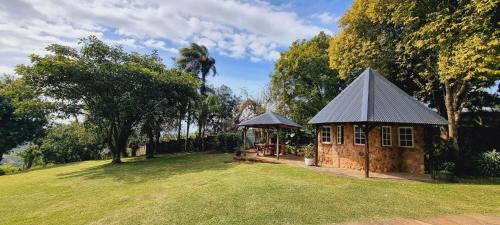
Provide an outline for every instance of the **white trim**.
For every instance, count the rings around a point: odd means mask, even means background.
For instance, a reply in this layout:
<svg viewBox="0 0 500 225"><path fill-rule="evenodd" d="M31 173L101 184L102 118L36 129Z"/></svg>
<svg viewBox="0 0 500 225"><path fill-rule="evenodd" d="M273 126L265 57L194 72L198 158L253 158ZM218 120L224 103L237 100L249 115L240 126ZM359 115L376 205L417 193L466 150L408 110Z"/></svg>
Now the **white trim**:
<svg viewBox="0 0 500 225"><path fill-rule="evenodd" d="M392 146L392 130L391 126L381 126L381 146L387 147L388 146ZM384 128L389 128L389 140L390 144L388 145L384 145L384 135L383 137L384 131L383 133Z"/></svg>
<svg viewBox="0 0 500 225"><path fill-rule="evenodd" d="M414 137L414 131L413 127L402 127L398 127L398 141L399 147L406 148L414 148L415 144ZM401 146L401 129L407 129L409 128L411 131L411 139L412 137L411 144L413 145L409 146Z"/></svg>
<svg viewBox="0 0 500 225"><path fill-rule="evenodd" d="M321 129L320 135L321 143L324 144L332 144L332 130L331 126L322 126ZM329 131L330 135L329 135L330 137L330 142L324 142L323 139L323 128L329 128L330 132Z"/></svg>
<svg viewBox="0 0 500 225"><path fill-rule="evenodd" d="M353 128L353 132L354 134L353 139L354 145L364 146L366 144L366 134L364 139L365 143L365 144L357 144L356 141L356 127L361 127L362 129L362 126L356 125L354 125ZM362 133L364 134L364 130L361 131L363 131Z"/></svg>
<svg viewBox="0 0 500 225"><path fill-rule="evenodd" d="M336 128L336 144L339 145L344 144L345 140L344 142L344 126L342 125L337 125ZM339 128L341 128L340 130L342 134L340 137L341 141L340 143L339 140Z"/></svg>

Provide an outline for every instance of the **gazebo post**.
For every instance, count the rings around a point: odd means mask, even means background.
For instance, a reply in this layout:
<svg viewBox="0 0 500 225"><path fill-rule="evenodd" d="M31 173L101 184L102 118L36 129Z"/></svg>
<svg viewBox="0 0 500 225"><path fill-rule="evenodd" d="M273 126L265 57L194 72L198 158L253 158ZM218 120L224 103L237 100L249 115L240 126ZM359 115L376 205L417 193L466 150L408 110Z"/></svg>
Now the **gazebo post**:
<svg viewBox="0 0 500 225"><path fill-rule="evenodd" d="M246 125L243 129L243 136L242 134L243 138L243 150L247 149L246 148L246 133L247 129Z"/></svg>
<svg viewBox="0 0 500 225"><path fill-rule="evenodd" d="M280 151L279 147L280 143L279 144L280 140L280 129L278 125L277 129L277 133L276 148L276 157L279 161L279 155Z"/></svg>
<svg viewBox="0 0 500 225"><path fill-rule="evenodd" d="M295 155L297 155L298 151L299 141L298 136L300 131L298 130L300 129L296 129L295 140Z"/></svg>

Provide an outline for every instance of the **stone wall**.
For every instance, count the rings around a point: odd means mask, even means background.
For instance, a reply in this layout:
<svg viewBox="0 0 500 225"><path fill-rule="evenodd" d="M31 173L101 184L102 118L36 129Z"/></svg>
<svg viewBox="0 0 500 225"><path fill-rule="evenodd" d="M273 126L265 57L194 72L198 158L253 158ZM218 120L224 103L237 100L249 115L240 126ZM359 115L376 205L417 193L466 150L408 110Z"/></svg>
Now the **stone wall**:
<svg viewBox="0 0 500 225"><path fill-rule="evenodd" d="M399 147L399 139L398 126L394 125L386 125L391 127L392 146L382 146L381 139L381 126L377 126L372 129L369 134L370 154L370 171L377 172L404 172L424 174L424 128L421 126L413 126L414 147L410 148L404 147ZM359 170L363 170L364 166L364 157L365 145L354 145L354 125L350 124L344 124L344 144L336 144L336 124L331 124L331 136L332 143L321 143L321 132L318 132L318 160L320 166L325 166L347 168ZM406 124L404 127L408 127Z"/></svg>

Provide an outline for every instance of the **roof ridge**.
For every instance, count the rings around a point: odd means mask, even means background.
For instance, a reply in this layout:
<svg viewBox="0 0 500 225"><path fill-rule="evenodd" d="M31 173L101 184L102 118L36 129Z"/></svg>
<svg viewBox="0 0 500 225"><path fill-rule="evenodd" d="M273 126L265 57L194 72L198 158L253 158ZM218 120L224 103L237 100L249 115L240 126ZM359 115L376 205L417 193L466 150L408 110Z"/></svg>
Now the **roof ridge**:
<svg viewBox="0 0 500 225"><path fill-rule="evenodd" d="M416 98L407 93L389 80L377 71L369 67L364 71L311 119L309 123L316 124L338 122L356 122L360 123L367 122L384 122L407 123L421 124L446 125L447 121L435 112L431 110Z"/></svg>

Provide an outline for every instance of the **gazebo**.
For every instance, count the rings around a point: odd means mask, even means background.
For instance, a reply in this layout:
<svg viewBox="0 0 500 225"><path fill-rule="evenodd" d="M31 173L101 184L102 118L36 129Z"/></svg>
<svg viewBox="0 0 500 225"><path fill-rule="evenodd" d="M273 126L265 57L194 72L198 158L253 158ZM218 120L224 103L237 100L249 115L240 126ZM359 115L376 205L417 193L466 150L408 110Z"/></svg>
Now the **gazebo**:
<svg viewBox="0 0 500 225"><path fill-rule="evenodd" d="M289 119L285 117L274 112L267 112L262 114L248 120L242 122L237 126L243 127L243 135L244 146L246 146L246 134L248 128L257 128L266 129L268 134L270 129L276 129L276 156L278 160L279 158L280 150L279 145L280 147L280 129L290 129L294 130L298 133L301 126Z"/></svg>
<svg viewBox="0 0 500 225"><path fill-rule="evenodd" d="M429 126L446 126L448 121L393 84L373 69L368 68L356 78L356 79L308 122L316 126L315 155L316 166L321 165L354 169L364 169L366 177L369 177L369 171L384 172L405 172L422 174L425 172L424 159L426 145L424 138L424 133L430 131Z"/></svg>

